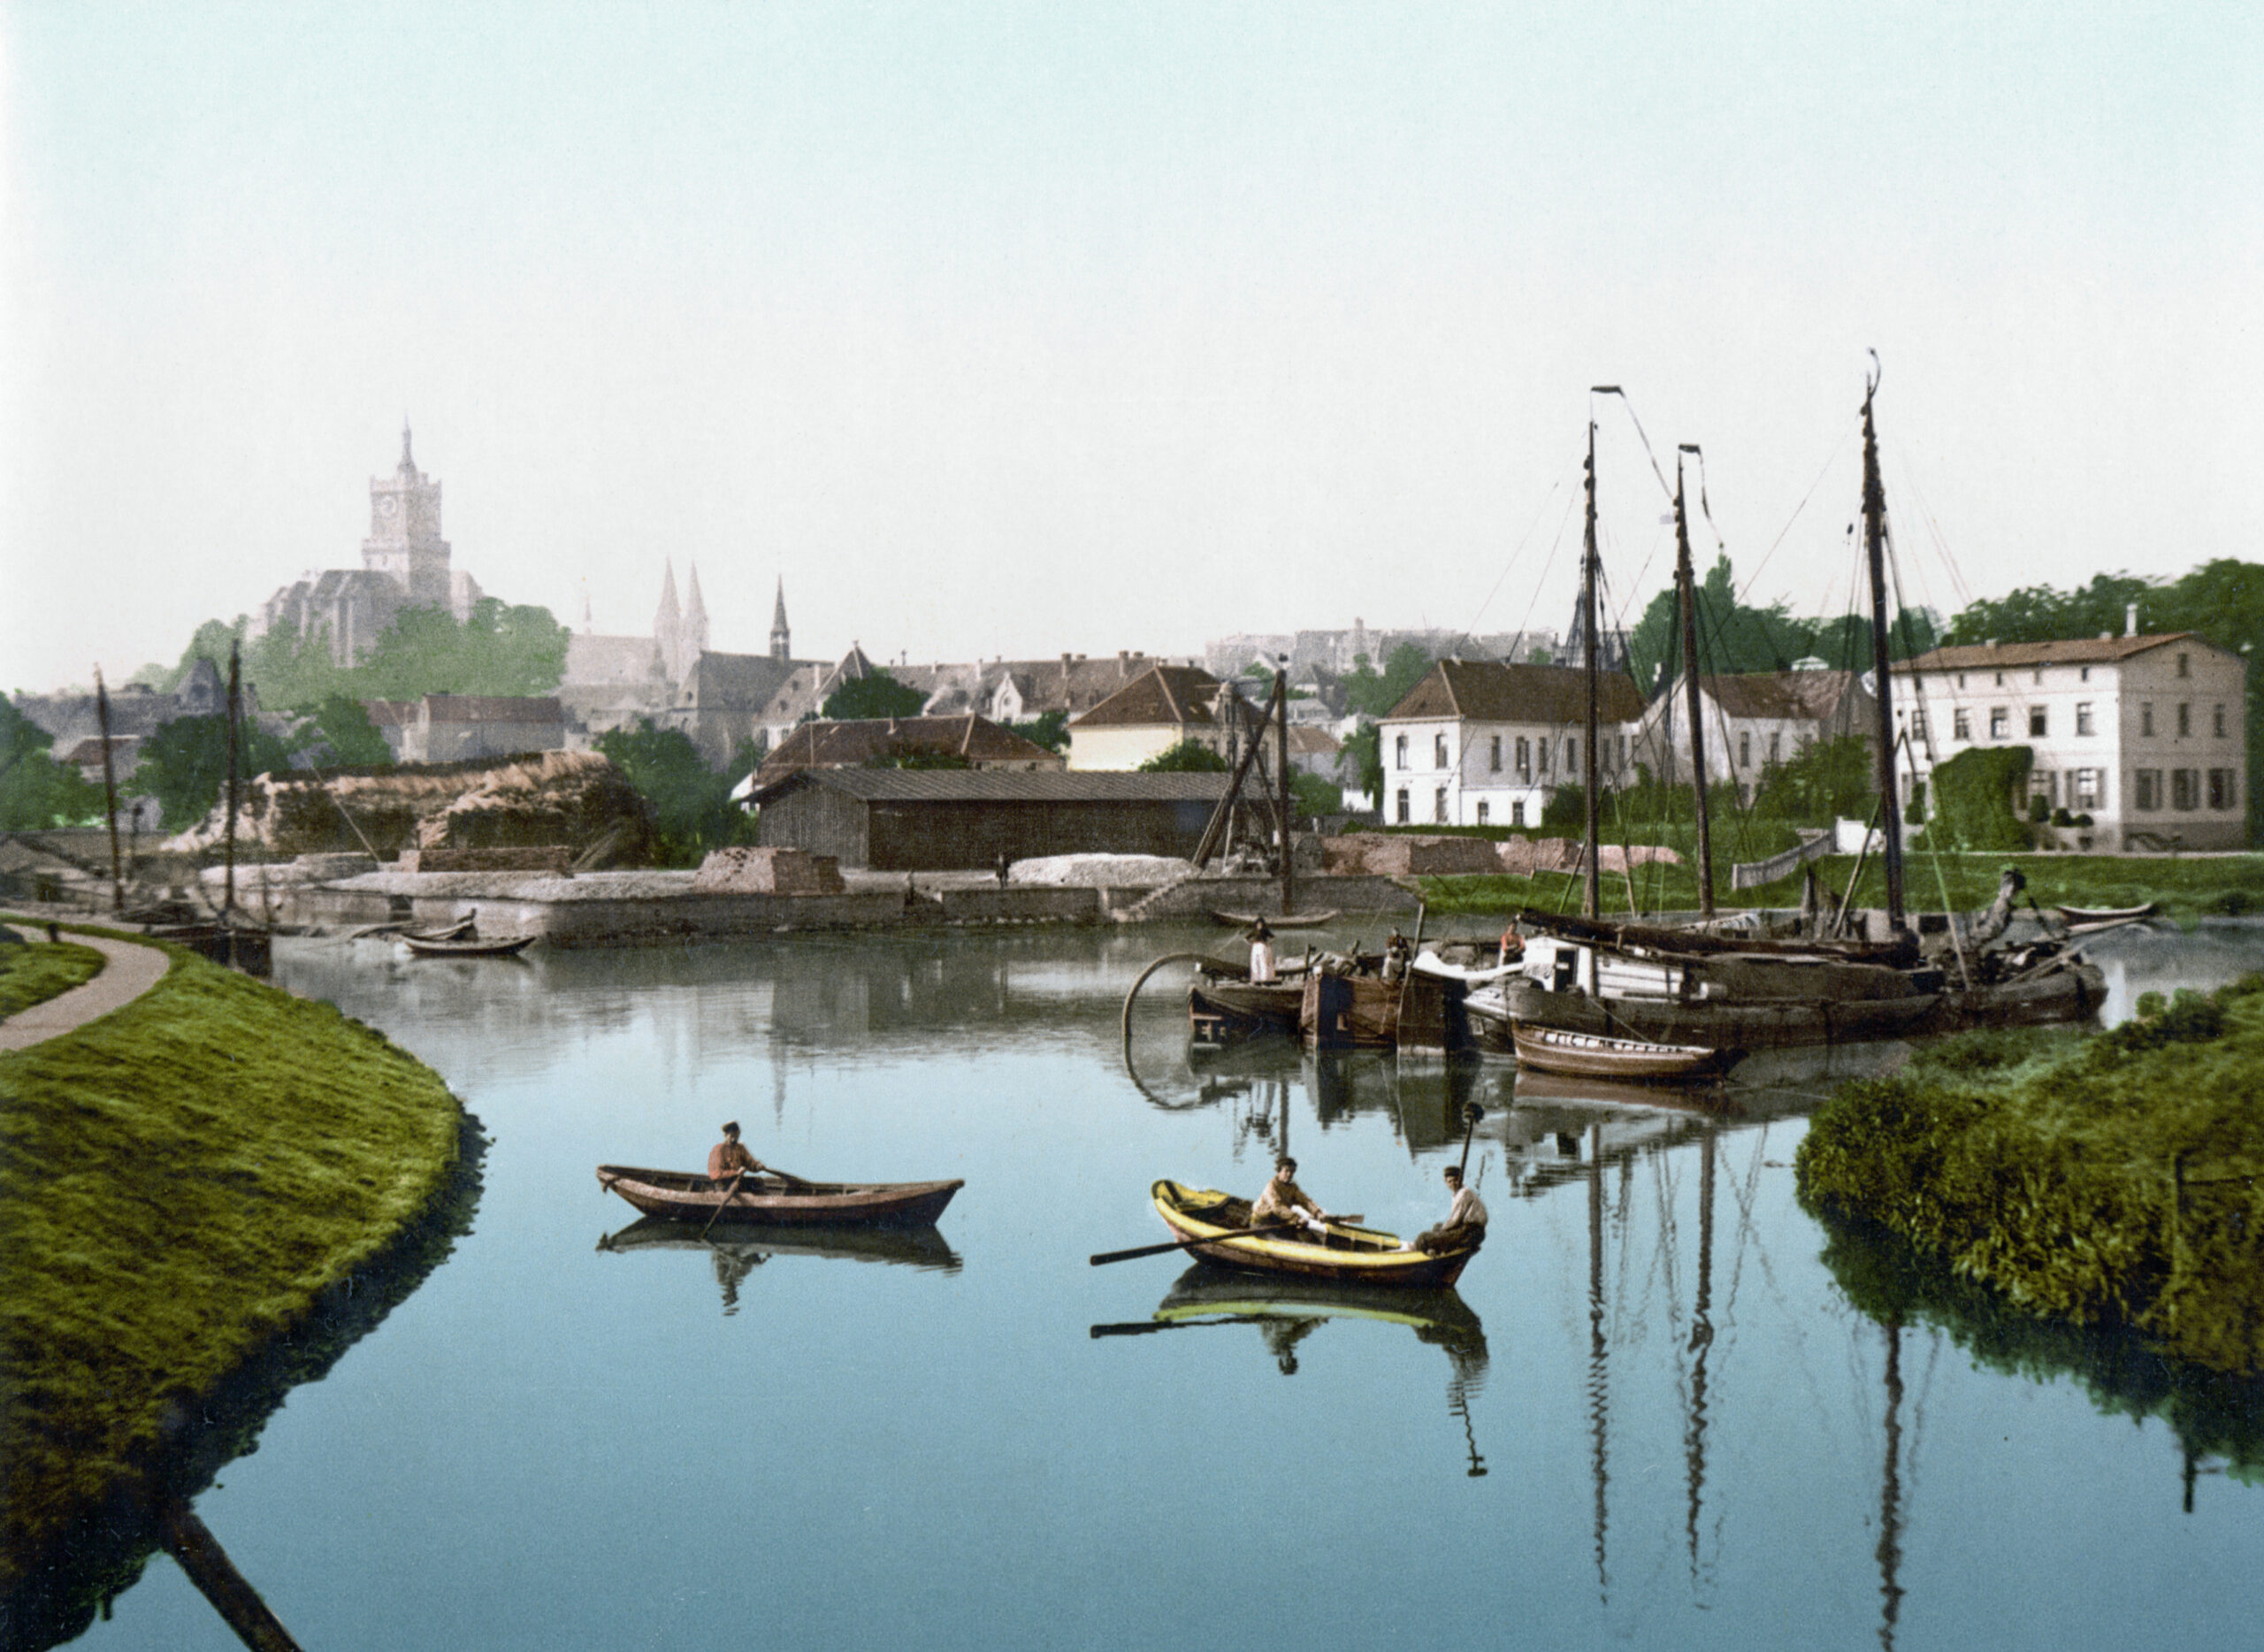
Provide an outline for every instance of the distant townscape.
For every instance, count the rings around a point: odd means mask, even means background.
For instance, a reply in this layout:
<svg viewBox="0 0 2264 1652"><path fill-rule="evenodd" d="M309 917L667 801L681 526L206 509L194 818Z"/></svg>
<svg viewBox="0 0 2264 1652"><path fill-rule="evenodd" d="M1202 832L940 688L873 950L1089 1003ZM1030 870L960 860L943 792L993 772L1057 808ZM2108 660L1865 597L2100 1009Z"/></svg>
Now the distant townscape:
<svg viewBox="0 0 2264 1652"><path fill-rule="evenodd" d="M1302 819L1365 818L1384 826L1511 831L1563 825L1578 810L1589 709L1581 627L1485 633L1385 626L1233 633L1178 658L1127 646L1112 654L915 661L846 647L798 655L783 580L776 580L767 633L710 616L696 566L659 556L650 633L609 636L488 593L444 537L441 482L418 467L408 427L394 469L372 478L359 566L307 570L236 621L203 623L174 667L148 667L127 683L13 696L6 825L48 829L99 819L105 784L135 830L181 831L213 810L233 653L248 761L281 774L487 762L539 753L593 753L648 792L672 854L758 837L872 862L875 812L962 809L1130 815L1155 776L1226 773L1253 746ZM2264 570L2216 562L2176 583L2103 577L2084 592L2022 592L1954 617L1908 612L1896 630L1894 723L1918 824L1938 771L1985 763L2008 816L2042 845L2100 850L2242 847L2252 837L2247 629L2264 633L2258 603L2214 600ZM1740 807L1862 814L1878 688L1867 631L1743 603L1725 555L1705 579L1697 723L1708 779ZM1619 795L1690 782L1693 698L1663 592L1632 626L1599 626L1596 756L1600 785ZM925 770L916 798L885 802L872 773ZM1142 844L1184 849L1185 808L1174 827L1142 827ZM1097 790L1078 776L1151 776Z"/></svg>

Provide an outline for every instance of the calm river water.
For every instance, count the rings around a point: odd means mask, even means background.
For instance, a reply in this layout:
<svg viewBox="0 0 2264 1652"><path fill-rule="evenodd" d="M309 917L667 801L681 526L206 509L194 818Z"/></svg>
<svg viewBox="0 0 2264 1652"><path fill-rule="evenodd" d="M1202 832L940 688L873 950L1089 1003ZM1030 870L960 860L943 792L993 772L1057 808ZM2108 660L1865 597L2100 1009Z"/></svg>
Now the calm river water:
<svg viewBox="0 0 2264 1652"><path fill-rule="evenodd" d="M2047 1358L2023 1375L1982 1358L1928 1317L1887 1328L1853 1308L1794 1195L1790 1160L1825 1075L1786 1066L1725 1118L1516 1093L1512 1071L1256 1055L1190 1072L1171 993L1143 998L1129 1076L1116 1038L1121 997L1149 958L1220 933L1018 931L968 936L790 937L752 946L411 962L378 943L296 942L279 949L278 980L374 1023L442 1072L493 1136L475 1232L324 1380L299 1388L197 1509L308 1648L1151 1647L1217 1641L1313 1648L1481 1646L2054 1648L2248 1644L2264 1614L2264 1490L2226 1472L2204 1426L2130 1412ZM1231 1286L1170 1256L1094 1269L1087 1254L1166 1237L1145 1194L1159 1175L1255 1193L1284 1125L1316 1196L1405 1233L1439 1219L1465 1098L1488 1107L1471 1159L1494 1222L1458 1292L1402 1307ZM635 1217L594 1183L598 1162L694 1167L730 1117L758 1155L808 1177L966 1178L940 1238L878 1256L605 1242ZM85 1641L96 1648L231 1648L236 1643L172 1563L160 1556ZM2119 996L2264 966L2264 931L2228 926L2195 937L2131 937L2108 958Z"/></svg>

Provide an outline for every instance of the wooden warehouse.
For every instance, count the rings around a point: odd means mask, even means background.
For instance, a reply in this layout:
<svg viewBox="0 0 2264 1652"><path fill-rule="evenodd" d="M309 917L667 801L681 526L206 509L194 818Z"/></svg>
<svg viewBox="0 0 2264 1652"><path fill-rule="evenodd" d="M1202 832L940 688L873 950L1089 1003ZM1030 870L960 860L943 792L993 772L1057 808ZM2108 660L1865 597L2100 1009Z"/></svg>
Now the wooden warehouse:
<svg viewBox="0 0 2264 1652"><path fill-rule="evenodd" d="M799 769L755 791L761 844L835 856L843 867L895 871L990 869L1003 853L1009 860L1067 853L1192 854L1229 778L1224 774L864 769Z"/></svg>

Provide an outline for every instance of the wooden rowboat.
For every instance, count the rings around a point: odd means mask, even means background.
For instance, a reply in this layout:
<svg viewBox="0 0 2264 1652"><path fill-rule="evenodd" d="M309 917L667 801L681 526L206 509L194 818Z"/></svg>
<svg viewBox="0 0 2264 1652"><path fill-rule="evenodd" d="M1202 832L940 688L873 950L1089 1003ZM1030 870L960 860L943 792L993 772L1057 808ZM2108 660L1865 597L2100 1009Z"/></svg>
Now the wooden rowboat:
<svg viewBox="0 0 2264 1652"><path fill-rule="evenodd" d="M892 1183L845 1183L791 1182L775 1176L750 1176L741 1180L726 1204L730 1181L716 1182L700 1174L601 1165L596 1172L601 1188L617 1194L644 1215L705 1223L723 1209L723 1222L799 1227L832 1225L888 1224L915 1226L933 1224L964 1182L960 1180Z"/></svg>
<svg viewBox="0 0 2264 1652"><path fill-rule="evenodd" d="M1229 927L1247 929L1261 920L1274 930L1323 927L1337 920L1341 914L1340 909L1329 909L1317 912L1275 914L1246 914L1209 908L1209 914L1215 922Z"/></svg>
<svg viewBox="0 0 2264 1652"><path fill-rule="evenodd" d="M1180 1241L1206 1241L1189 1247L1192 1254L1214 1265L1237 1270L1386 1288L1428 1289L1453 1285L1478 1248L1477 1244L1443 1253L1400 1250L1398 1235L1342 1222L1328 1222L1327 1243L1306 1237L1270 1235L1222 1237L1251 1226L1251 1203L1215 1189L1195 1189L1166 1179L1152 1183L1151 1197L1159 1216Z"/></svg>
<svg viewBox="0 0 2264 1652"><path fill-rule="evenodd" d="M2159 903L2149 902L2141 906L2113 909L2103 909L2061 906L2054 908L2072 935L2138 922L2159 913Z"/></svg>
<svg viewBox="0 0 2264 1652"><path fill-rule="evenodd" d="M1742 1051L1654 1043L1518 1023L1512 1029L1516 1054L1520 1066L1563 1075L1626 1082L1672 1082L1715 1076L1742 1059Z"/></svg>
<svg viewBox="0 0 2264 1652"><path fill-rule="evenodd" d="M421 956L442 957L503 956L516 955L532 945L537 937L532 935L490 939L468 937L462 938L438 938L403 934L400 938L412 953Z"/></svg>

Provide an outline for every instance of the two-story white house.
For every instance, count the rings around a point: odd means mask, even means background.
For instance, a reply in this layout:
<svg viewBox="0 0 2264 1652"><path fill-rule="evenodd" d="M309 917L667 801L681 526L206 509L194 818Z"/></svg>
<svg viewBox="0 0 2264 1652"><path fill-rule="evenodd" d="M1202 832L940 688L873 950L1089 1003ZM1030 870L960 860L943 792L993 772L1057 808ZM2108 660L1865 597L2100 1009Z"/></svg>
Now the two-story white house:
<svg viewBox="0 0 2264 1652"><path fill-rule="evenodd" d="M1852 735L1875 738L1876 701L1863 678L1852 672L1829 669L1822 660L1806 660L1788 672L1699 676L1701 737L1710 788L1735 784L1740 799L1749 801L1768 769L1792 761L1814 742ZM1667 692L1654 699L1643 719L1634 754L1657 781L1687 785L1691 778L1691 743L1686 683L1678 676Z"/></svg>
<svg viewBox="0 0 2264 1652"><path fill-rule="evenodd" d="M2078 640L1950 646L1893 667L1897 736L1907 733L1917 773L1926 778L1934 765L1975 746L2028 746L2034 754L2030 792L2053 808L2091 816L2093 848L2238 849L2245 845L2245 661L2193 632L2140 636L2132 632Z"/></svg>
<svg viewBox="0 0 2264 1652"><path fill-rule="evenodd" d="M1379 720L1384 781L1383 817L1388 824L1538 825L1549 794L1558 786L1583 781L1587 677L1579 668L1449 660L1438 661L1388 715ZM1615 788L1634 778L1631 742L1641 724L1644 703L1630 676L1609 671L1599 679L1599 761L1602 784Z"/></svg>

